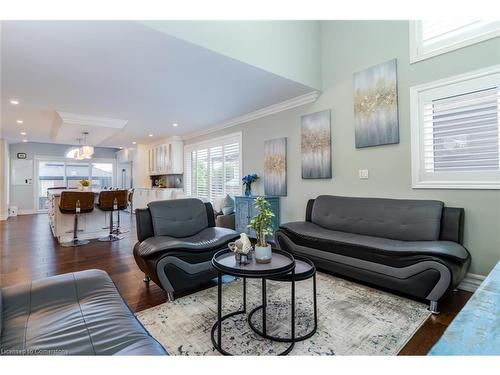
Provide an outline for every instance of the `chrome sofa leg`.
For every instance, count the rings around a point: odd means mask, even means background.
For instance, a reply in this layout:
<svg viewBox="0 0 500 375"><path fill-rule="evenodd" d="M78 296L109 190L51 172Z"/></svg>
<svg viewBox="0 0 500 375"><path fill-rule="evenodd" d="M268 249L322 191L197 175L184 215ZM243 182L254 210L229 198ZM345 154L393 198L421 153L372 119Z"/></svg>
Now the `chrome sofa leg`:
<svg viewBox="0 0 500 375"><path fill-rule="evenodd" d="M172 292L167 292L168 301L171 302L173 302L175 300L174 293Z"/></svg>
<svg viewBox="0 0 500 375"><path fill-rule="evenodd" d="M438 302L436 301L430 301L429 310L432 314L436 315L439 314L438 306Z"/></svg>
<svg viewBox="0 0 500 375"><path fill-rule="evenodd" d="M149 283L151 280L149 276L147 275L145 275L143 279L143 280L145 283Z"/></svg>

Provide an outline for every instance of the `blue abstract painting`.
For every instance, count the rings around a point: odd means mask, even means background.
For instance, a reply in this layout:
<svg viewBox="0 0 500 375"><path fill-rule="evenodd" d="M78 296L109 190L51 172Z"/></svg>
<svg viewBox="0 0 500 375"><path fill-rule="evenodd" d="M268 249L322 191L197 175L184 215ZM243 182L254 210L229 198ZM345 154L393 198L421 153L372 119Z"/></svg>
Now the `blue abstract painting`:
<svg viewBox="0 0 500 375"><path fill-rule="evenodd" d="M355 130L355 144L357 148L390 144L399 143L398 105L397 90L397 76L396 59L394 59L369 68L354 74L354 108Z"/></svg>

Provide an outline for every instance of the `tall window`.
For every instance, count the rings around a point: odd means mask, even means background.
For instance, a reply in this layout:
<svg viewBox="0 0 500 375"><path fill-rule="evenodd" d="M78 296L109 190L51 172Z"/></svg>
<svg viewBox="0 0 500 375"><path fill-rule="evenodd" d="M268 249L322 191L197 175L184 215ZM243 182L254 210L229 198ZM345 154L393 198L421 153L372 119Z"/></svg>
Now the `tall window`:
<svg viewBox="0 0 500 375"><path fill-rule="evenodd" d="M57 187L65 187L70 188L79 186L80 180L87 179L92 182L92 188L98 189L113 187L114 165L113 161L106 161L92 162L90 161L82 162L70 160L59 160L55 157L54 160L38 160L36 169L37 175L37 182L36 197L38 210L43 211L47 209L47 189Z"/></svg>
<svg viewBox="0 0 500 375"><path fill-rule="evenodd" d="M500 65L467 74L411 88L412 168L413 186L417 188L472 188L500 189Z"/></svg>
<svg viewBox="0 0 500 375"><path fill-rule="evenodd" d="M472 20L425 20L423 21L410 21L410 62L415 62L486 40L492 38L500 36L500 21Z"/></svg>
<svg viewBox="0 0 500 375"><path fill-rule="evenodd" d="M227 194L236 195L241 193L241 133L236 133L228 136L193 145L189 145L185 147L185 189L187 195L194 196L204 200L212 201L217 197Z"/></svg>

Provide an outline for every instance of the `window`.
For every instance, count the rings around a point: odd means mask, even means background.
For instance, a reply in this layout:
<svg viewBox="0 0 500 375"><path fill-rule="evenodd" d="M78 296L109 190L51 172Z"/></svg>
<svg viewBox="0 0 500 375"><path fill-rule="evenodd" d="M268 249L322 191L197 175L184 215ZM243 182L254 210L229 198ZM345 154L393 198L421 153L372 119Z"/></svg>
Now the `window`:
<svg viewBox="0 0 500 375"><path fill-rule="evenodd" d="M458 188L481 189L500 189L500 65L490 68L411 88L410 91L411 109L412 157L412 176L414 188Z"/></svg>
<svg viewBox="0 0 500 375"><path fill-rule="evenodd" d="M91 171L91 176L92 186L99 189L104 188L102 189L108 188L113 186L113 163L107 163L100 162L96 163L92 163L91 166L92 170Z"/></svg>
<svg viewBox="0 0 500 375"><path fill-rule="evenodd" d="M217 197L229 194L233 196L241 193L241 133L236 133L224 137L193 145L189 145L185 147L185 190L187 195L191 196L195 196L203 200L212 201Z"/></svg>
<svg viewBox="0 0 500 375"><path fill-rule="evenodd" d="M483 41L492 38L500 36L500 21L468 20L470 21L458 20L453 21L447 20L425 20L423 21L410 21L410 62L412 63Z"/></svg>
<svg viewBox="0 0 500 375"><path fill-rule="evenodd" d="M47 189L52 188L72 188L80 186L80 180L85 179L92 181L92 187L96 189L113 187L114 167L114 162L109 159L95 159L92 161L81 162L55 157L50 158L42 157L37 157L36 172L36 184L35 197L38 211L43 211L47 210Z"/></svg>

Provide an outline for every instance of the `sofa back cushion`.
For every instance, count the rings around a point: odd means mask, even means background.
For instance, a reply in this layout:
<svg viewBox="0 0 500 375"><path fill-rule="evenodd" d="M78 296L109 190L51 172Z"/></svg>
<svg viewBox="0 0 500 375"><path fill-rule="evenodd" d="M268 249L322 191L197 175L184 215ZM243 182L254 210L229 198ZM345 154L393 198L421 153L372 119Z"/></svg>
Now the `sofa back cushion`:
<svg viewBox="0 0 500 375"><path fill-rule="evenodd" d="M182 199L150 202L148 205L151 215L154 234L156 236L168 236L180 238L193 235L208 227L207 209L204 203L198 199L188 198L190 199Z"/></svg>
<svg viewBox="0 0 500 375"><path fill-rule="evenodd" d="M390 199L345 197L324 195L316 198L312 211L311 218L312 222L328 229L339 231L380 237L398 240L417 241L431 241L439 239L441 218L443 207L443 203L439 201L427 200L408 200Z"/></svg>

